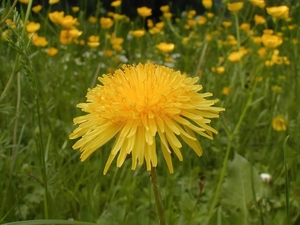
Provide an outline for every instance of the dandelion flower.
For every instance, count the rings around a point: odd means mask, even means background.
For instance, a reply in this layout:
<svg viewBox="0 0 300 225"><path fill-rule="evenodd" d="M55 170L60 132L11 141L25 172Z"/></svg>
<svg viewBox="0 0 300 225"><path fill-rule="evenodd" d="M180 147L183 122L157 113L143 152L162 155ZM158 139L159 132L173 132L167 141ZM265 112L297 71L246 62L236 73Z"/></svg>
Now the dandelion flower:
<svg viewBox="0 0 300 225"><path fill-rule="evenodd" d="M164 54L168 53L173 51L175 47L175 44L174 43L170 43L162 42L158 44L157 43L156 48Z"/></svg>
<svg viewBox="0 0 300 225"><path fill-rule="evenodd" d="M213 94L209 93L198 93L203 87L197 84L198 78L191 78L164 66L155 65L151 63L143 64L139 63L137 66L123 65L122 69L117 70L112 74L108 74L98 78L102 84L88 90L87 96L87 102L76 105L88 114L74 119L74 123L80 125L70 135L70 139L80 138L72 147L81 150L81 161L85 160L95 151L111 140L115 138L114 144L112 148L103 173L106 174L113 160L117 155L117 167L121 167L128 154L132 155L132 170L136 170L137 164L142 165L145 161L147 170L157 166L157 142L161 144L161 150L170 172L173 173L173 167L171 157L172 151L181 162L183 158L180 149L182 145L178 137L192 148L198 156L202 156L202 149L195 135L197 133L209 139L213 139L212 133L218 133L215 129L209 126L210 119L219 117L219 112L225 109L212 106L218 101L205 99Z"/></svg>

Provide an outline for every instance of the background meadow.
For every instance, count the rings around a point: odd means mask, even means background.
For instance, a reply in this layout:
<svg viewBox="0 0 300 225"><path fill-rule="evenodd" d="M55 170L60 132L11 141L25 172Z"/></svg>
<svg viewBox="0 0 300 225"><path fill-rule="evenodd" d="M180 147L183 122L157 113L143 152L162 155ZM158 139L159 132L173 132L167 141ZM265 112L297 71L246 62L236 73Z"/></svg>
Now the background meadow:
<svg viewBox="0 0 300 225"><path fill-rule="evenodd" d="M75 224L76 220L103 225L126 224L158 224L154 199L149 174L143 166L132 172L130 159L119 169L114 162L104 177L103 170L113 142L99 149L83 163L79 160L80 152L72 149L75 140L69 140L69 135L74 129L73 118L84 114L75 105L84 101L87 90L98 84L97 77L105 74L112 73L122 65L150 62L170 67L192 77L198 76L204 92L211 92L219 101L216 105L227 109L211 125L219 131L212 141L198 136L203 149L203 156L199 158L188 146L183 146L183 161L173 158L174 174L170 174L160 152L157 170L168 224L244 224L277 225L300 224L300 177L298 173L300 164L299 142L300 138L299 75L300 70L299 55L299 38L300 3L295 1L244 1L241 9L236 5L227 6L227 1L214 1L210 8L210 1L196 1L198 8L191 6L180 7L170 3L157 8L160 14L151 16L146 8L139 12L124 1L95 1L92 5L85 1L70 5L63 1L49 1L50 4L40 5L34 1L20 0L9 16L5 18L14 1L1 2L0 77L0 223L4 224L16 221L34 220L46 224ZM130 8L130 17L125 14L124 8ZM148 6L145 0L136 7ZM18 224L35 224L31 221Z"/></svg>

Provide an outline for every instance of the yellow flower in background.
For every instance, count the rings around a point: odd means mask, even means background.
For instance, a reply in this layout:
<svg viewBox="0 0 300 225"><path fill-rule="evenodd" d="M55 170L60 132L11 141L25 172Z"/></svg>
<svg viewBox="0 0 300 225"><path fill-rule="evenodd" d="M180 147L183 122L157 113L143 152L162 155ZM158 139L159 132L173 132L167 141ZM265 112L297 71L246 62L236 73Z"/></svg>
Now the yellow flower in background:
<svg viewBox="0 0 300 225"><path fill-rule="evenodd" d="M70 9L72 9L72 12L76 13L77 12L80 10L80 7L76 6L74 6Z"/></svg>
<svg viewBox="0 0 300 225"><path fill-rule="evenodd" d="M223 21L222 24L224 27L230 27L232 24L232 22L230 21Z"/></svg>
<svg viewBox="0 0 300 225"><path fill-rule="evenodd" d="M30 22L26 25L26 30L28 33L32 33L38 31L40 28L40 23Z"/></svg>
<svg viewBox="0 0 300 225"><path fill-rule="evenodd" d="M61 18L59 22L59 23L63 28L68 29L74 28L74 26L77 22L77 18L72 17L74 16L68 15L66 16Z"/></svg>
<svg viewBox="0 0 300 225"><path fill-rule="evenodd" d="M253 43L254 43L258 45L260 45L262 41L261 37L259 36L254 36L252 37Z"/></svg>
<svg viewBox="0 0 300 225"><path fill-rule="evenodd" d="M274 117L272 122L272 126L274 130L279 131L285 131L286 129L286 123L283 117L282 117L278 115L279 116Z"/></svg>
<svg viewBox="0 0 300 225"><path fill-rule="evenodd" d="M276 7L267 7L266 9L268 14L272 16L273 18L280 19L288 18L289 16L289 7L285 6L278 6Z"/></svg>
<svg viewBox="0 0 300 225"><path fill-rule="evenodd" d="M58 53L58 49L54 48L55 47L52 47L48 48L46 52L49 56L53 56L57 54Z"/></svg>
<svg viewBox="0 0 300 225"><path fill-rule="evenodd" d="M212 4L212 0L202 0L202 2L203 6L207 9L211 9L213 2Z"/></svg>
<svg viewBox="0 0 300 225"><path fill-rule="evenodd" d="M32 10L34 13L38 13L42 8L42 5L37 5L33 7L32 6Z"/></svg>
<svg viewBox="0 0 300 225"><path fill-rule="evenodd" d="M29 0L19 0L20 3L27 4L29 3Z"/></svg>
<svg viewBox="0 0 300 225"><path fill-rule="evenodd" d="M164 14L163 12L163 17L167 19L171 19L173 15L171 12L165 12Z"/></svg>
<svg viewBox="0 0 300 225"><path fill-rule="evenodd" d="M228 87L224 87L222 90L222 94L225 95L229 95L230 91L230 88Z"/></svg>
<svg viewBox="0 0 300 225"><path fill-rule="evenodd" d="M254 16L255 25L265 24L266 20L264 17L256 14Z"/></svg>
<svg viewBox="0 0 300 225"><path fill-rule="evenodd" d="M113 18L116 22L117 21L121 20L125 18L125 15L117 14L119 13L115 13L113 14Z"/></svg>
<svg viewBox="0 0 300 225"><path fill-rule="evenodd" d="M148 28L152 28L154 25L153 21L151 19L147 19L147 26Z"/></svg>
<svg viewBox="0 0 300 225"><path fill-rule="evenodd" d="M73 39L77 39L82 33L82 31L80 31L77 29L71 29L70 31L69 29L69 34Z"/></svg>
<svg viewBox="0 0 300 225"><path fill-rule="evenodd" d="M89 16L88 21L93 24L97 22L97 21L96 17L92 16Z"/></svg>
<svg viewBox="0 0 300 225"><path fill-rule="evenodd" d="M173 51L175 47L175 44L174 43L170 43L163 42L159 43L157 46L156 44L156 48L164 54L168 53Z"/></svg>
<svg viewBox="0 0 300 225"><path fill-rule="evenodd" d="M137 11L138 15L144 18L145 18L152 15L152 9L144 6L142 7L137 8Z"/></svg>
<svg viewBox="0 0 300 225"><path fill-rule="evenodd" d="M48 16L50 20L51 21L55 24L58 24L63 20L64 16L64 12L62 11L60 12L56 11L55 11L50 13L49 12Z"/></svg>
<svg viewBox="0 0 300 225"><path fill-rule="evenodd" d="M146 34L145 30L143 30L139 29L141 30L136 30L130 31L130 34L135 37L139 38L144 36Z"/></svg>
<svg viewBox="0 0 300 225"><path fill-rule="evenodd" d="M250 30L250 23L242 23L239 28L239 29L244 31L247 32Z"/></svg>
<svg viewBox="0 0 300 225"><path fill-rule="evenodd" d="M72 34L71 35L70 30L61 30L60 35L60 43L65 45L70 43L72 42L74 38Z"/></svg>
<svg viewBox="0 0 300 225"><path fill-rule="evenodd" d="M254 6L258 6L260 8L265 8L266 5L265 0L250 0L250 1Z"/></svg>
<svg viewBox="0 0 300 225"><path fill-rule="evenodd" d="M50 5L55 4L59 2L59 0L49 0L49 3Z"/></svg>
<svg viewBox="0 0 300 225"><path fill-rule="evenodd" d="M225 67L223 66L220 66L216 67L216 72L219 74L223 74L225 71Z"/></svg>
<svg viewBox="0 0 300 225"><path fill-rule="evenodd" d="M170 8L169 5L163 5L165 6L161 6L160 9L161 12L165 13L169 12Z"/></svg>
<svg viewBox="0 0 300 225"><path fill-rule="evenodd" d="M228 10L234 13L238 13L243 7L244 6L244 2L235 2L233 3L227 3L227 6Z"/></svg>
<svg viewBox="0 0 300 225"><path fill-rule="evenodd" d="M210 12L208 12L207 15L208 18L213 18L214 17L214 13Z"/></svg>
<svg viewBox="0 0 300 225"><path fill-rule="evenodd" d="M204 16L199 16L197 22L199 25L203 25L207 22L207 18Z"/></svg>
<svg viewBox="0 0 300 225"><path fill-rule="evenodd" d="M111 18L107 17L101 17L100 20L100 24L103 29L108 29L112 27L114 23L114 22Z"/></svg>
<svg viewBox="0 0 300 225"><path fill-rule="evenodd" d="M140 64L134 66L126 65L112 74L104 75L98 78L102 84L88 90L87 97L87 103L81 103L77 105L86 115L75 118L73 123L80 125L69 135L70 139L81 138L73 145L73 149L80 149L82 161L86 160L91 154L111 140L116 139L112 148L103 173L106 174L113 160L117 157L117 167L121 167L129 154L132 159L132 170L136 169L137 165L145 164L148 171L153 167L157 167L158 160L156 142L160 143L160 149L169 169L170 173L173 173L172 154L176 155L180 161L184 160L180 150L182 145L177 136L193 149L198 156L202 156L202 149L196 137L195 132L209 139L213 139L212 133L219 133L209 125L211 118L218 118L221 111L225 108L213 107L217 100L209 100L205 98L213 95L209 93L197 93L202 90L202 86L196 84L199 78L191 78L169 68L148 63Z"/></svg>
<svg viewBox="0 0 300 225"><path fill-rule="evenodd" d="M32 44L39 47L45 47L48 43L48 42L45 37L39 36L37 35L36 34L32 40Z"/></svg>
<svg viewBox="0 0 300 225"><path fill-rule="evenodd" d="M276 48L282 44L283 42L282 38L276 35L264 34L263 34L261 38L263 45L268 48Z"/></svg>
<svg viewBox="0 0 300 225"><path fill-rule="evenodd" d="M235 51L231 53L230 53L228 57L227 57L229 61L233 62L237 62L241 60L243 56L243 53L240 51Z"/></svg>
<svg viewBox="0 0 300 225"><path fill-rule="evenodd" d="M122 2L120 1L122 0L116 0L118 1L113 1L111 4L112 7L116 7L115 8L120 6Z"/></svg>
<svg viewBox="0 0 300 225"><path fill-rule="evenodd" d="M98 47L100 44L99 40L99 36L91 35L90 37L89 35L88 41L87 43L89 47L94 48Z"/></svg>

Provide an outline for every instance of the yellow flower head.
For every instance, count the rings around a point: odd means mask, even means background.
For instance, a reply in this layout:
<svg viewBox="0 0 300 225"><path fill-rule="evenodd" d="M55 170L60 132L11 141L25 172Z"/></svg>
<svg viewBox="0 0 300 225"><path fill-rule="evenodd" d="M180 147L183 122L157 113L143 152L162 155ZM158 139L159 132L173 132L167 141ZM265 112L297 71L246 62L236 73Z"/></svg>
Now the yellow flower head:
<svg viewBox="0 0 300 225"><path fill-rule="evenodd" d="M273 18L280 19L288 18L289 16L289 8L286 6L279 6L277 7L270 7L266 8L268 14L272 16Z"/></svg>
<svg viewBox="0 0 300 225"><path fill-rule="evenodd" d="M74 26L77 22L77 18L72 17L74 16L68 15L66 16L61 18L61 21L60 19L59 23L63 28L68 29L74 28Z"/></svg>
<svg viewBox="0 0 300 225"><path fill-rule="evenodd" d="M152 15L152 9L144 6L145 7L141 7L137 8L137 11L138 15L144 18L145 18Z"/></svg>
<svg viewBox="0 0 300 225"><path fill-rule="evenodd" d="M203 6L207 9L211 9L212 5L212 0L202 0L202 2Z"/></svg>
<svg viewBox="0 0 300 225"><path fill-rule="evenodd" d="M28 33L32 33L38 31L40 28L40 23L30 22L26 25L26 30Z"/></svg>
<svg viewBox="0 0 300 225"><path fill-rule="evenodd" d="M258 6L260 8L265 8L266 5L265 0L250 0L250 1L254 6Z"/></svg>
<svg viewBox="0 0 300 225"><path fill-rule="evenodd" d="M50 5L55 4L59 2L59 0L49 0L49 3Z"/></svg>
<svg viewBox="0 0 300 225"><path fill-rule="evenodd" d="M285 131L286 129L286 123L283 117L279 116L277 116L273 118L272 125L273 129L277 131Z"/></svg>
<svg viewBox="0 0 300 225"><path fill-rule="evenodd" d="M120 6L122 2L120 1L122 0L115 0L117 1L113 1L111 4L112 7L116 7L115 8Z"/></svg>
<svg viewBox="0 0 300 225"><path fill-rule="evenodd" d="M89 47L94 48L98 47L100 44L99 40L99 36L91 35L90 37L89 35L88 42L89 43L87 43Z"/></svg>
<svg viewBox="0 0 300 225"><path fill-rule="evenodd" d="M63 11L59 12L57 11L53 11L55 12L52 12L48 14L49 18L53 23L58 24L62 21L64 17L64 13Z"/></svg>
<svg viewBox="0 0 300 225"><path fill-rule="evenodd" d="M36 35L35 36L32 41L33 45L40 47L45 47L48 43L48 42L45 37L40 36Z"/></svg>
<svg viewBox="0 0 300 225"><path fill-rule="evenodd" d="M108 29L112 27L114 23L114 22L111 18L107 17L101 17L100 20L100 24L103 29Z"/></svg>
<svg viewBox="0 0 300 225"><path fill-rule="evenodd" d="M74 6L70 9L72 9L72 12L76 13L77 12L80 10L80 7L76 6Z"/></svg>
<svg viewBox="0 0 300 225"><path fill-rule="evenodd" d="M130 34L135 37L139 38L144 36L146 32L144 31L146 30L139 29L141 30L136 30L130 31Z"/></svg>
<svg viewBox="0 0 300 225"><path fill-rule="evenodd" d="M37 5L33 7L32 6L32 10L34 13L38 13L42 8L42 5Z"/></svg>
<svg viewBox="0 0 300 225"><path fill-rule="evenodd" d="M49 56L53 56L57 54L58 53L58 49L54 48L55 47L51 47L46 50L48 51L46 51Z"/></svg>
<svg viewBox="0 0 300 225"><path fill-rule="evenodd" d="M172 154L176 155L180 161L184 160L180 150L182 145L178 138L185 142L195 151L198 156L202 156L202 149L196 137L195 132L212 140L212 134L218 132L209 126L210 118L219 118L219 112L225 109L212 106L218 101L205 98L213 95L209 93L198 93L203 87L197 84L198 78L191 78L169 68L148 63L140 64L136 66L125 65L113 74L104 75L98 78L102 84L88 90L87 97L87 102L76 105L88 114L74 119L74 123L80 125L70 135L70 139L80 138L72 147L81 150L81 161L85 160L95 151L111 140L116 138L103 172L106 174L113 160L117 155L117 167L121 167L128 155L132 155L132 170L136 169L137 164L142 165L145 161L147 170L157 166L157 142L160 143L160 148L170 172L173 173Z"/></svg>
<svg viewBox="0 0 300 225"><path fill-rule="evenodd" d="M175 45L174 43L170 43L163 42L159 43L157 46L156 44L156 48L162 52L164 54L171 52L174 50Z"/></svg>
<svg viewBox="0 0 300 225"><path fill-rule="evenodd" d="M161 6L160 9L161 12L165 13L169 12L170 7L168 6L170 5L163 5L165 6Z"/></svg>
<svg viewBox="0 0 300 225"><path fill-rule="evenodd" d="M227 3L227 6L228 10L234 13L237 13L243 8L244 2L236 2L232 3Z"/></svg>
<svg viewBox="0 0 300 225"><path fill-rule="evenodd" d="M254 18L255 24L255 25L264 24L266 21L266 19L262 16L255 14Z"/></svg>
<svg viewBox="0 0 300 225"><path fill-rule="evenodd" d="M281 45L283 41L282 38L276 35L264 34L263 34L261 39L264 46L268 48L276 48Z"/></svg>

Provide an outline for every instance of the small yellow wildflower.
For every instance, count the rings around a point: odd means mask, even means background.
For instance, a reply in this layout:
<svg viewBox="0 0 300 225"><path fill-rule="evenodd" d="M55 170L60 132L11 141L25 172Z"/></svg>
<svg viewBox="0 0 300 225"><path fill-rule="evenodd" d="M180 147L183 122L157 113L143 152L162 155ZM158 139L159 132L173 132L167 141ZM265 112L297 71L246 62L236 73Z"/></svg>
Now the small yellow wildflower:
<svg viewBox="0 0 300 225"><path fill-rule="evenodd" d="M63 20L64 16L64 12L62 11L60 12L56 11L55 11L50 13L49 12L48 16L50 20L51 21L55 24L58 24Z"/></svg>
<svg viewBox="0 0 300 225"><path fill-rule="evenodd" d="M263 34L261 40L262 38L262 42L265 47L274 49L275 48L276 48L281 45L283 41L282 38L276 35Z"/></svg>
<svg viewBox="0 0 300 225"><path fill-rule="evenodd" d="M32 10L34 13L38 13L42 8L42 5L37 5L33 7L32 6Z"/></svg>
<svg viewBox="0 0 300 225"><path fill-rule="evenodd" d="M59 0L49 0L49 3L50 5L55 4L59 2Z"/></svg>
<svg viewBox="0 0 300 225"><path fill-rule="evenodd" d="M58 49L53 47L49 47L51 48L48 48L46 52L49 56L53 56L57 54L58 53Z"/></svg>
<svg viewBox="0 0 300 225"><path fill-rule="evenodd" d="M120 6L122 2L120 1L122 0L116 0L118 1L113 1L111 4L111 6L116 8Z"/></svg>
<svg viewBox="0 0 300 225"><path fill-rule="evenodd" d="M289 16L289 7L285 6L278 6L276 7L267 7L266 9L268 14L272 16L273 18L280 19L288 18Z"/></svg>
<svg viewBox="0 0 300 225"><path fill-rule="evenodd" d="M107 17L101 17L100 20L100 24L103 29L109 29L113 26L114 22L111 18Z"/></svg>
<svg viewBox="0 0 300 225"><path fill-rule="evenodd" d="M97 21L96 17L92 16L89 16L88 21L93 24L97 22Z"/></svg>
<svg viewBox="0 0 300 225"><path fill-rule="evenodd" d="M38 31L40 28L40 23L30 22L26 25L26 30L28 33L32 33Z"/></svg>
<svg viewBox="0 0 300 225"><path fill-rule="evenodd" d="M260 8L265 8L266 5L265 0L250 0L250 1L254 6L258 6Z"/></svg>
<svg viewBox="0 0 300 225"><path fill-rule="evenodd" d="M99 40L99 36L92 35L90 36L89 36L87 44L89 47L94 48L98 47L100 44Z"/></svg>
<svg viewBox="0 0 300 225"><path fill-rule="evenodd" d="M130 31L130 34L135 37L139 38L144 36L146 32L144 31L146 30L143 30L139 29L141 30L136 30Z"/></svg>
<svg viewBox="0 0 300 225"><path fill-rule="evenodd" d="M228 87L223 87L222 92L222 94L227 95L229 95L230 91L230 88Z"/></svg>
<svg viewBox="0 0 300 225"><path fill-rule="evenodd" d="M272 126L274 130L279 131L285 131L286 129L286 123L283 117L278 115L279 116L274 117L272 122Z"/></svg>
<svg viewBox="0 0 300 225"><path fill-rule="evenodd" d="M35 38L34 37L32 41L33 45L40 47L45 47L48 43L48 42L45 37L40 36L36 35Z"/></svg>
<svg viewBox="0 0 300 225"><path fill-rule="evenodd" d="M168 12L169 12L170 8L169 9L169 5L165 5L160 7L161 12L165 13Z"/></svg>
<svg viewBox="0 0 300 225"><path fill-rule="evenodd" d="M233 3L227 3L227 6L228 10L234 13L238 13L243 7L244 6L244 2L235 2Z"/></svg>
<svg viewBox="0 0 300 225"><path fill-rule="evenodd" d="M266 20L264 17L257 14L255 14L254 17L255 25L265 24Z"/></svg>
<svg viewBox="0 0 300 225"><path fill-rule="evenodd" d="M168 53L173 51L175 47L175 44L174 43L170 43L163 42L159 43L157 46L156 44L156 48L164 54Z"/></svg>
<svg viewBox="0 0 300 225"><path fill-rule="evenodd" d="M77 12L80 10L80 7L76 6L74 6L70 9L72 9L72 12L76 13Z"/></svg>
<svg viewBox="0 0 300 225"><path fill-rule="evenodd" d="M212 0L202 0L202 5L207 9L211 9L212 7L212 3L213 5Z"/></svg>
<svg viewBox="0 0 300 225"><path fill-rule="evenodd" d="M152 15L152 9L144 6L142 7L137 8L137 11L138 15L144 18L148 17Z"/></svg>

